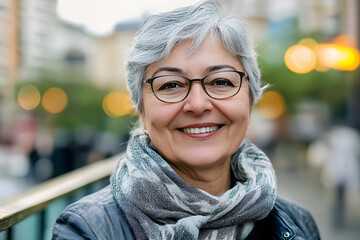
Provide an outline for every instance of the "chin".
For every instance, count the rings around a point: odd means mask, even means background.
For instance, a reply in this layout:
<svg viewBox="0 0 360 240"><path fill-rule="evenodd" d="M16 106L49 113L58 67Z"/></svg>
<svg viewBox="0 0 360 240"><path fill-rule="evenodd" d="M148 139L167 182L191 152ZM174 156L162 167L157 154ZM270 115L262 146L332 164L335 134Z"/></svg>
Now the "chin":
<svg viewBox="0 0 360 240"><path fill-rule="evenodd" d="M218 164L222 163L228 159L230 159L230 156L221 156L216 157L216 154L214 154L210 152L200 154L195 152L194 152L187 156L184 156L181 161L182 162L189 166L197 168L202 168L211 167Z"/></svg>

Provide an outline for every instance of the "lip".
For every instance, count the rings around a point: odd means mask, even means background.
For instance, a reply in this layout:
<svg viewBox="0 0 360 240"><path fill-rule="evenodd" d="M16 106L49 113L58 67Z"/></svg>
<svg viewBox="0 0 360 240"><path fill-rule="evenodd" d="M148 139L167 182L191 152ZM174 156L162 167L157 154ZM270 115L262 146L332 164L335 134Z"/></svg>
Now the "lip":
<svg viewBox="0 0 360 240"><path fill-rule="evenodd" d="M189 137L199 139L204 139L209 138L218 133L221 128L222 128L223 124L213 123L198 123L194 124L190 124L177 129L181 132L181 133ZM203 133L194 133L184 132L183 129L188 128L200 128L211 127L215 127L217 126L219 128L214 131Z"/></svg>
<svg viewBox="0 0 360 240"><path fill-rule="evenodd" d="M224 124L214 123L194 123L196 124L191 124L183 126L180 128L178 129L185 128L197 128L208 127L217 126L221 126Z"/></svg>

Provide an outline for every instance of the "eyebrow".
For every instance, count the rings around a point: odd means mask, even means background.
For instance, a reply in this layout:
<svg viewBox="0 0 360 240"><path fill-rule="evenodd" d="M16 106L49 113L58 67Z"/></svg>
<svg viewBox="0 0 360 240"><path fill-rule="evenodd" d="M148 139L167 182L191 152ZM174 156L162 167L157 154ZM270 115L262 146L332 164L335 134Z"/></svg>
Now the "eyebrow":
<svg viewBox="0 0 360 240"><path fill-rule="evenodd" d="M216 65L207 67L205 72L208 73L226 68L230 68L231 69L236 70L236 68L230 65L225 64L223 65Z"/></svg>
<svg viewBox="0 0 360 240"><path fill-rule="evenodd" d="M182 69L174 67L162 67L158 69L153 73L152 77L155 77L157 73L164 71L165 71L182 74L185 72ZM223 65L216 65L210 66L205 69L205 74L215 71L220 70L225 68L229 68L234 70L238 70L236 68L230 65L225 64Z"/></svg>
<svg viewBox="0 0 360 240"><path fill-rule="evenodd" d="M153 73L152 77L155 77L157 73L164 71L172 72L182 74L183 72L180 68L170 67L162 67L158 69Z"/></svg>

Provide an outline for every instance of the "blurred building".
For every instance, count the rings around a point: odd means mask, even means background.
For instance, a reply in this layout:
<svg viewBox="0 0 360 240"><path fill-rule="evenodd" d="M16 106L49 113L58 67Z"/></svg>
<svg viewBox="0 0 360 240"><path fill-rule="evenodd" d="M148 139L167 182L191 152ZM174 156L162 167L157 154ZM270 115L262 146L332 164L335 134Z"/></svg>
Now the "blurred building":
<svg viewBox="0 0 360 240"><path fill-rule="evenodd" d="M325 33L328 37L333 37L339 34L345 34L354 38L358 38L359 10L359 2L356 0L304 0L302 1L298 1L298 7L301 11L298 11L299 19L299 25L300 29L304 32L311 32L320 31Z"/></svg>
<svg viewBox="0 0 360 240"><path fill-rule="evenodd" d="M272 30L271 25L277 26L284 29L284 23L292 19L298 29L306 33L319 31L324 33L328 36L332 37L338 34L346 34L358 38L359 10L360 6L358 0L289 0L285 1L281 0L224 0L233 12L246 17L249 23L249 30L254 36L256 41L262 38L261 37L266 35L267 28Z"/></svg>
<svg viewBox="0 0 360 240"><path fill-rule="evenodd" d="M299 26L302 31L306 32L310 32L321 31L326 33L327 35L332 36L337 35L339 30L340 24L340 18L341 8L339 7L341 2L336 0L306 0L304 1L299 1L299 7L304 10L299 12Z"/></svg>
<svg viewBox="0 0 360 240"><path fill-rule="evenodd" d="M0 3L0 27L1 31L0 38L0 123L10 122L15 113L15 103L14 88L17 81L32 79L37 77L47 71L57 72L66 71L67 67L81 69L82 72L86 74L90 68L88 59L92 53L93 45L93 38L80 29L72 26L58 19L56 12L56 0L2 0Z"/></svg>
<svg viewBox="0 0 360 240"><path fill-rule="evenodd" d="M17 42L19 42L19 18L18 20L19 12L19 1L4 0L0 2L0 29L2 29L5 34L0 34L0 86L2 90L6 85L5 79L9 76L11 76L18 67L19 63L19 48Z"/></svg>
<svg viewBox="0 0 360 240"><path fill-rule="evenodd" d="M7 103L12 92L14 83L19 66L20 62L20 46L19 48L20 36L19 34L20 30L20 0L4 0L0 2L0 29L4 32L0 36L0 116L4 117L7 115L4 108L6 107L10 107L11 104Z"/></svg>
<svg viewBox="0 0 360 240"><path fill-rule="evenodd" d="M91 76L97 86L104 87L113 86L120 89L126 89L126 77L125 66L126 56L132 45L135 33L140 24L140 18L139 20L123 22L116 25L114 33L110 36L100 37L96 38L93 51L93 56L91 60Z"/></svg>
<svg viewBox="0 0 360 240"><path fill-rule="evenodd" d="M267 33L266 29L268 24L269 18L269 5L271 1L265 0L223 0L234 15L235 14L245 17L247 21L249 34L251 35L252 39L256 42L260 41Z"/></svg>
<svg viewBox="0 0 360 240"><path fill-rule="evenodd" d="M62 65L77 63L85 65L89 53L89 49L92 49L92 37L86 34L80 29L71 26L58 19L56 11L57 4L57 0L22 0L21 11L21 57L20 74L19 78L25 78L34 77L49 69L52 70L62 69Z"/></svg>
<svg viewBox="0 0 360 240"><path fill-rule="evenodd" d="M56 31L56 26L57 22L55 8L56 10L56 1L36 0L22 0L20 3L20 35L21 39L19 44L21 55L21 65L19 70L23 76L33 76L38 72L46 68L46 67L52 60L52 49L54 37L53 31Z"/></svg>

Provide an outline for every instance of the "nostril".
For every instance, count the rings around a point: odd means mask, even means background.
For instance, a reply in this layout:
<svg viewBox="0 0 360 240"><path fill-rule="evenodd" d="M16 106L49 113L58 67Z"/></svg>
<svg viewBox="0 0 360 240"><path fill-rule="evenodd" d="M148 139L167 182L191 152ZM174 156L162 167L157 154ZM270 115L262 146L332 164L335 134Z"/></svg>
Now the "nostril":
<svg viewBox="0 0 360 240"><path fill-rule="evenodd" d="M210 111L214 108L213 107L211 99L206 93L201 86L194 86L194 88L190 91L188 96L187 97L184 101L183 110L185 112L190 112L197 115L204 114L202 113Z"/></svg>

